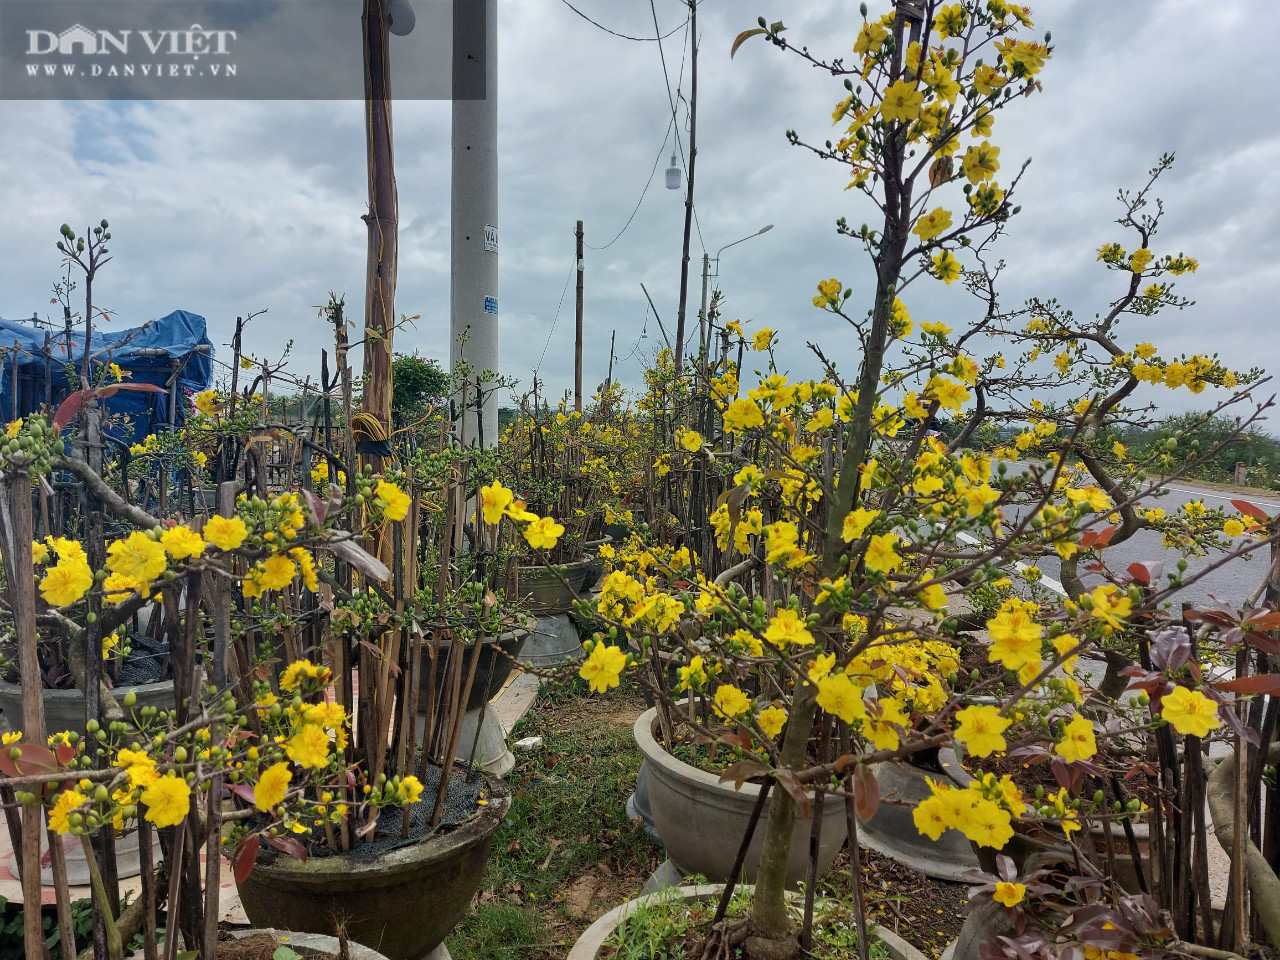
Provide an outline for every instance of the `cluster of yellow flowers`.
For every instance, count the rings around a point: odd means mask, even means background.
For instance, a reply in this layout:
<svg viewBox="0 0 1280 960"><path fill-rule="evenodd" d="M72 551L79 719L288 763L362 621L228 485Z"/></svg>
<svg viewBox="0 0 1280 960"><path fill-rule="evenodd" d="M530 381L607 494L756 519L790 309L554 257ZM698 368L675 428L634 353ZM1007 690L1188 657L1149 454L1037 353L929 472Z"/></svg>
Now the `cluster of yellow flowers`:
<svg viewBox="0 0 1280 960"><path fill-rule="evenodd" d="M527 510L523 501L517 500L513 491L496 481L481 488L481 503L479 513L487 524L496 525L505 517L524 525L522 531L529 546L535 549L551 549L565 532L564 526L550 517L541 517Z"/></svg>

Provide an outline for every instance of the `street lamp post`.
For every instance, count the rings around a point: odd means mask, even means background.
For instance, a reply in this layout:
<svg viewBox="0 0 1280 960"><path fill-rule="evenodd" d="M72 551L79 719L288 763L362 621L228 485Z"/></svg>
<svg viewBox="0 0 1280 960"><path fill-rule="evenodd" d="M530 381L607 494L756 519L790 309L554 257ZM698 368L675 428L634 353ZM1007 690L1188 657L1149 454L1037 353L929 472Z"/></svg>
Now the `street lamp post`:
<svg viewBox="0 0 1280 960"><path fill-rule="evenodd" d="M764 234L773 229L774 224L768 224L755 232L720 248L714 259L704 252L703 262L702 291L700 318L700 354L705 354L709 349L709 336L710 326L708 314L708 286L710 274L710 266L713 260L716 264L718 278L719 259L724 250L753 238Z"/></svg>

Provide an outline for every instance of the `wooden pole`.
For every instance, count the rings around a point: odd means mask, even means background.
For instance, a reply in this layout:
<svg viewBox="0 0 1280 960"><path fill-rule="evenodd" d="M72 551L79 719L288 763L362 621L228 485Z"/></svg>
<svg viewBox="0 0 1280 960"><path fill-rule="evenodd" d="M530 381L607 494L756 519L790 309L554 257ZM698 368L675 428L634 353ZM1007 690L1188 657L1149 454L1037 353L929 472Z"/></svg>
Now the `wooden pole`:
<svg viewBox="0 0 1280 960"><path fill-rule="evenodd" d="M368 243L365 312L366 341L364 347L362 411L375 416L390 433L392 384L392 344L395 316L394 301L397 276L398 202L394 171L388 36L388 0L364 0L363 18L368 166L369 211L363 218L368 226Z"/></svg>
<svg viewBox="0 0 1280 960"><path fill-rule="evenodd" d="M34 580L31 576L10 577L10 596L16 637L19 649L19 668L23 691L23 741L43 746L46 738L43 709L42 681L37 648L38 642L35 613ZM24 909L25 957L29 960L42 960L44 935L42 924L41 877L39 842L43 826L44 808L37 804L23 810L20 859ZM32 554L33 520L30 483L25 473L19 472L8 483L12 521L10 544L12 571L30 571L35 567Z"/></svg>
<svg viewBox="0 0 1280 960"><path fill-rule="evenodd" d="M575 358L575 410L580 414L583 408L583 311L584 289L584 239L583 220L578 220L576 224L576 269L577 273L576 290Z"/></svg>

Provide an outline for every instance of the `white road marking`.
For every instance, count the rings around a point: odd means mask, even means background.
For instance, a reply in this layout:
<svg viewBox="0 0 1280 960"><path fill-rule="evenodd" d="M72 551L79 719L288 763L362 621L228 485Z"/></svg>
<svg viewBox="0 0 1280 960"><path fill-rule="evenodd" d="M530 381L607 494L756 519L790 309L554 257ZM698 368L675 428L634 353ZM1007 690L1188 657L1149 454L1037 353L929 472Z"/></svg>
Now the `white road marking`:
<svg viewBox="0 0 1280 960"><path fill-rule="evenodd" d="M1246 495L1240 494L1229 496L1212 493L1198 489L1167 485L1163 489L1189 494L1199 497L1206 497L1224 500L1243 499L1260 507L1264 507L1280 511L1280 505L1252 499Z"/></svg>
<svg viewBox="0 0 1280 960"><path fill-rule="evenodd" d="M1042 573L1038 582L1042 583L1054 592L1063 597L1069 596L1060 582ZM962 531L958 533L958 538L972 545L981 546L986 546L982 540ZM1025 571L1029 565L1021 561L1015 561L1014 567L1021 573Z"/></svg>

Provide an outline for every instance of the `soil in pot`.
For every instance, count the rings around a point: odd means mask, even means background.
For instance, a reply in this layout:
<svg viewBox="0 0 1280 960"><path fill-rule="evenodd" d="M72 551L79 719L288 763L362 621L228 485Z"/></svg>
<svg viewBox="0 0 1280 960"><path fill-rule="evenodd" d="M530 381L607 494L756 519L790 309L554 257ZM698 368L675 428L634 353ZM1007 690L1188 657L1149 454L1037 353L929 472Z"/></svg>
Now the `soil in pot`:
<svg viewBox="0 0 1280 960"><path fill-rule="evenodd" d="M438 775L428 775L421 801L411 809L409 837L400 837L403 811L390 811L379 818L376 840L350 852L335 853L312 841L313 856L303 862L266 850L243 883L238 884L242 904L251 922L257 926L331 934L341 922L353 941L371 946L392 960L417 960L438 946L466 913L481 884L494 833L508 812L512 796L500 779L478 772L468 785L465 771L455 771L448 796L444 818L453 826L430 833L429 823Z"/></svg>
<svg viewBox="0 0 1280 960"><path fill-rule="evenodd" d="M274 960L276 952L282 947L286 947L308 960L339 960L340 953L314 950L304 948L300 951L294 944L283 942L276 934L262 932L239 938L225 936L219 940L216 949L217 960Z"/></svg>

